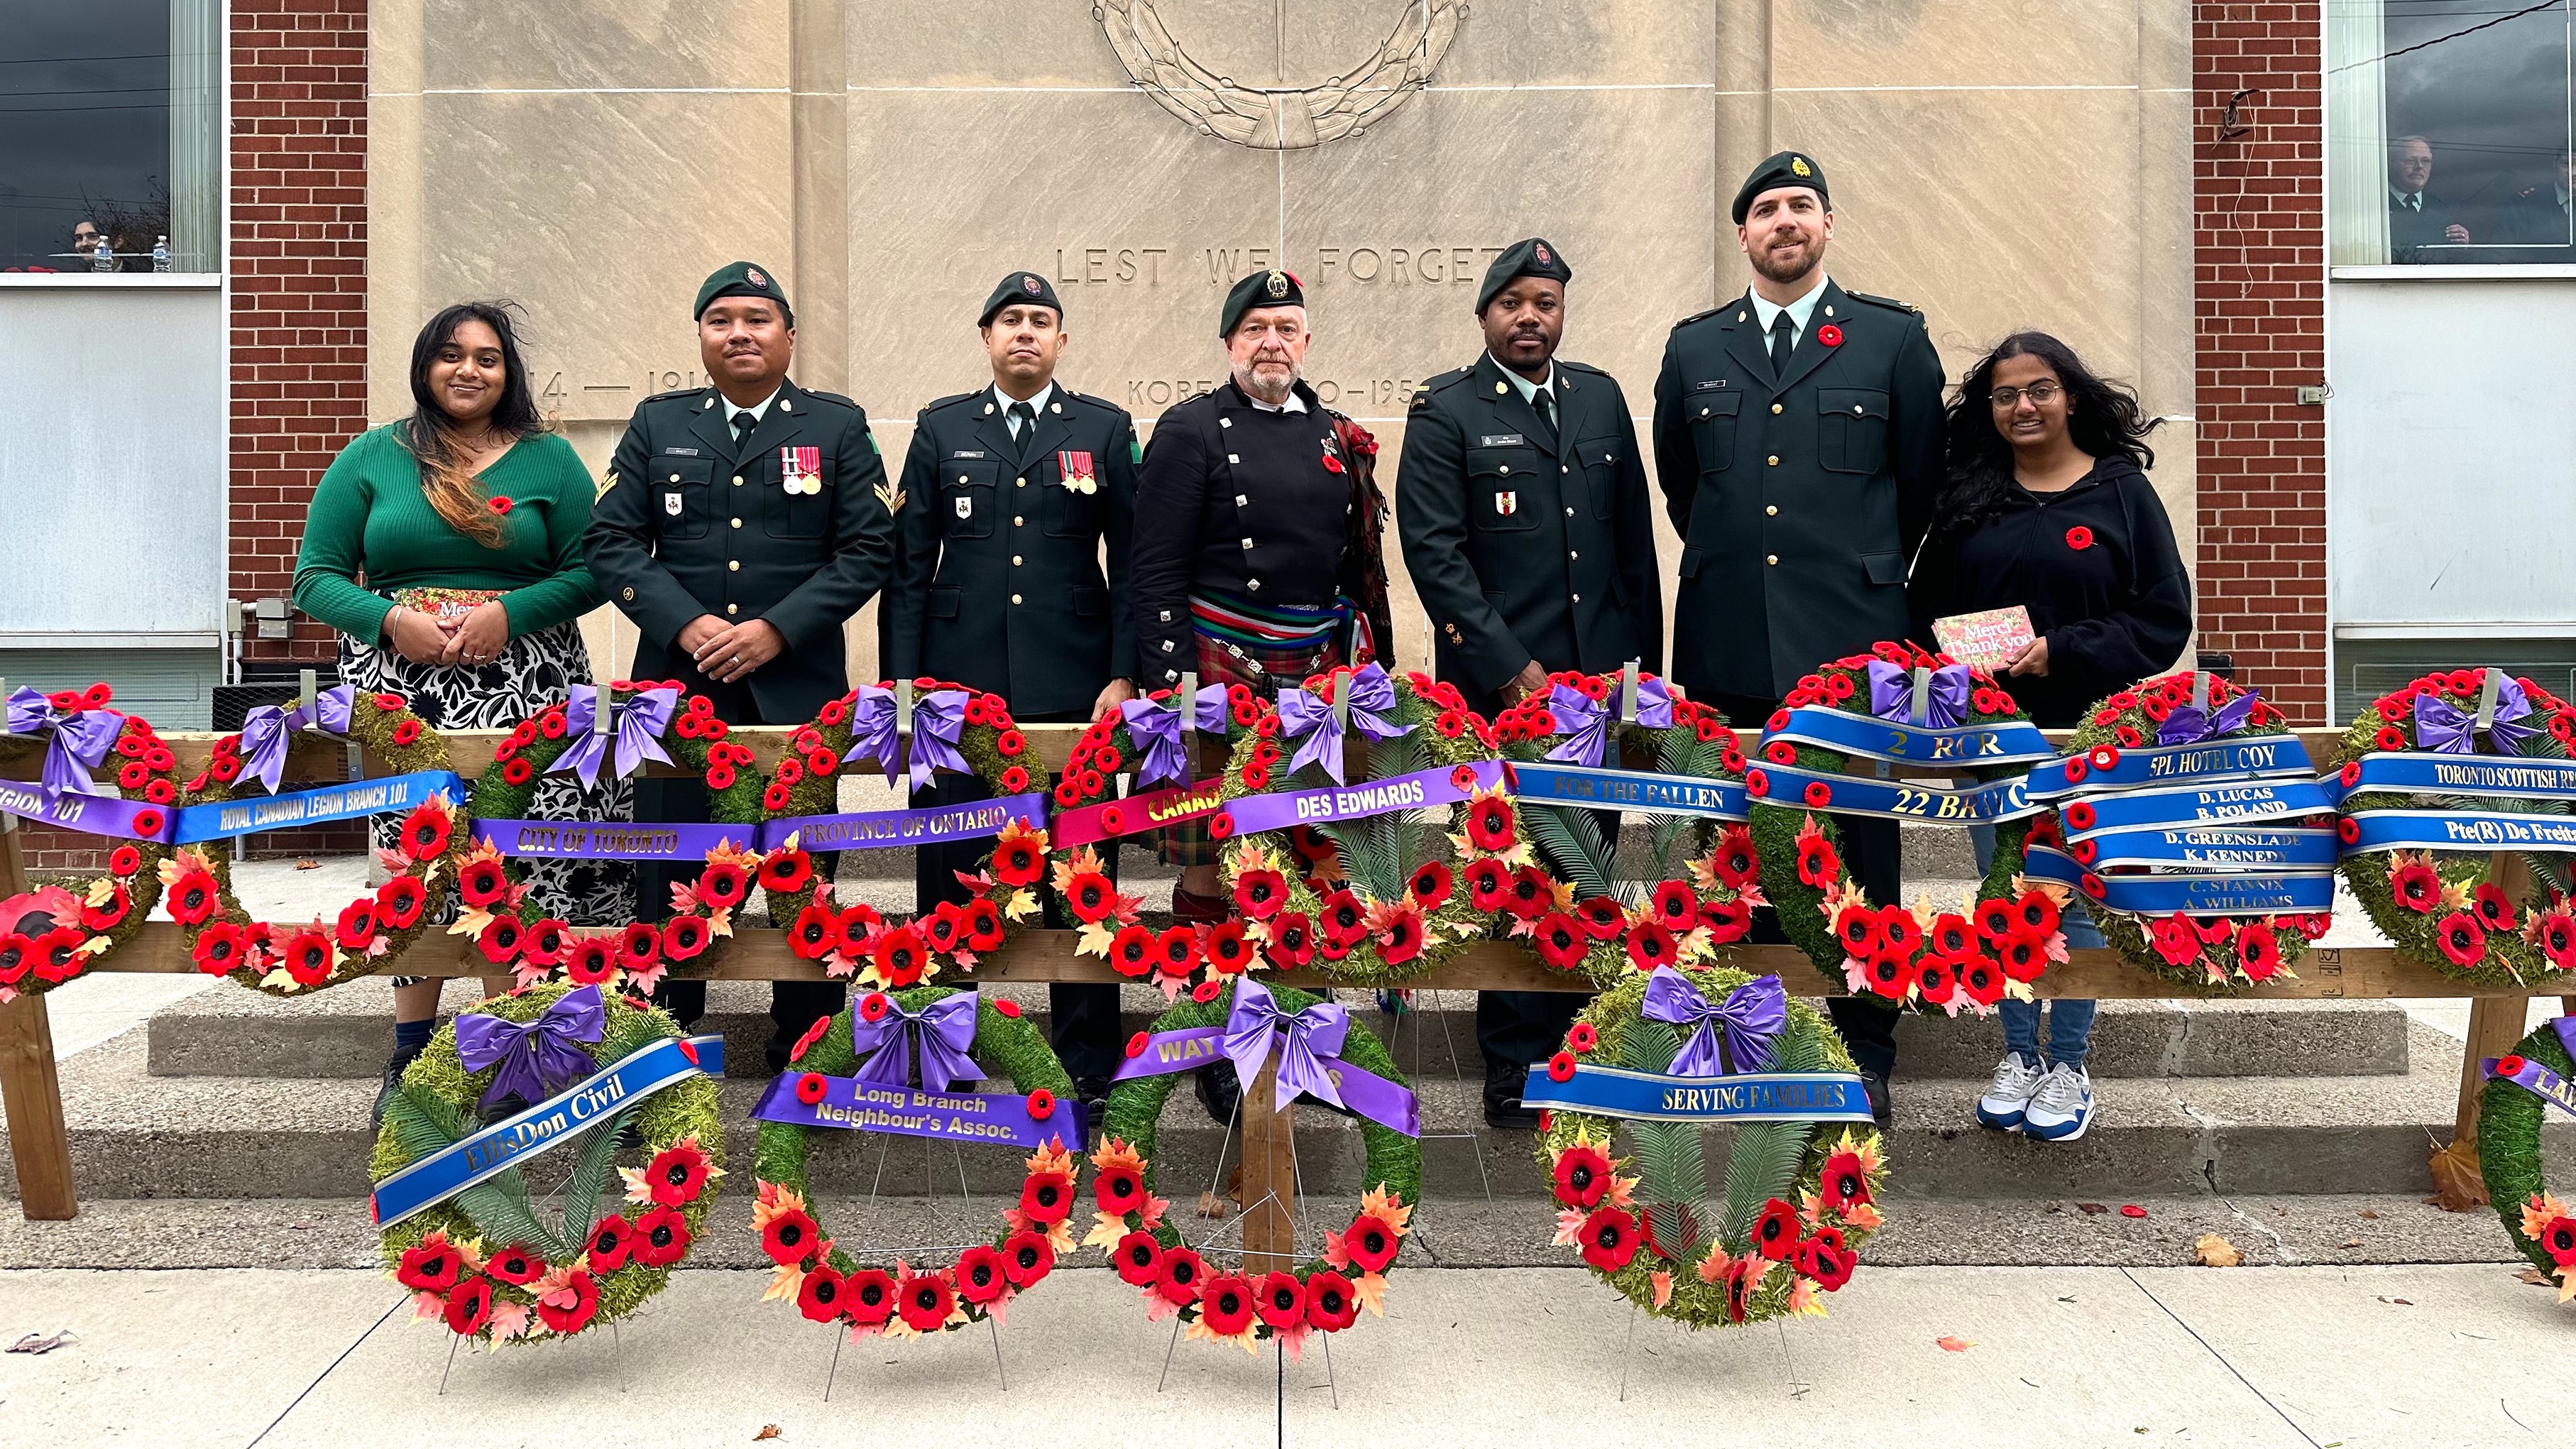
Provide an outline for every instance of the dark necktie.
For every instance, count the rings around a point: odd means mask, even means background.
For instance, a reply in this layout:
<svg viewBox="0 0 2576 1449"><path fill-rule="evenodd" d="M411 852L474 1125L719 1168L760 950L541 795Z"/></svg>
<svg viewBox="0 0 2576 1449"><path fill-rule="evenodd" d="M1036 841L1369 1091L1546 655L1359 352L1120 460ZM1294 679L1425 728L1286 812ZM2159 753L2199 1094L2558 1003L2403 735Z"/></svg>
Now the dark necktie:
<svg viewBox="0 0 2576 1449"><path fill-rule="evenodd" d="M1544 438L1552 448L1557 442L1558 432L1551 388L1541 387L1532 394L1532 405L1538 416Z"/></svg>
<svg viewBox="0 0 2576 1449"><path fill-rule="evenodd" d="M1034 432L1034 409L1028 401L1012 402L1006 413L1013 439L1021 455L1025 457Z"/></svg>
<svg viewBox="0 0 2576 1449"><path fill-rule="evenodd" d="M757 417L748 409L735 412L730 420L737 448L744 443L757 423Z"/></svg>
<svg viewBox="0 0 2576 1449"><path fill-rule="evenodd" d="M1770 336L1770 356L1776 379L1785 376L1794 345L1794 323L1784 308L1775 317Z"/></svg>

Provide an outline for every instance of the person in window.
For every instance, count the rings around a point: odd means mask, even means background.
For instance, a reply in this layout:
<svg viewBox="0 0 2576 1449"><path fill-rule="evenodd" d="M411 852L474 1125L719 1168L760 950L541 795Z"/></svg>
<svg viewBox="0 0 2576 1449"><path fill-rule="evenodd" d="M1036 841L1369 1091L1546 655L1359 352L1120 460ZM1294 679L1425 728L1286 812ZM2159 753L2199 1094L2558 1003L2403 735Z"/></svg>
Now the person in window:
<svg viewBox="0 0 2576 1449"><path fill-rule="evenodd" d="M2554 159L2553 181L2521 190L2507 205L2503 240L2516 245L2568 248L2576 244L2576 190L2571 190L2571 154L2562 148Z"/></svg>
<svg viewBox="0 0 2576 1449"><path fill-rule="evenodd" d="M2389 165L2390 253L2393 262L2416 263L2434 260L2422 253L2426 247L2469 245L2471 237L2467 226L2450 217L2450 209L2443 199L2427 191L2435 167L2431 142L2421 135L2400 137L2391 144Z"/></svg>
<svg viewBox="0 0 2576 1449"><path fill-rule="evenodd" d="M506 303L468 302L440 310L417 336L410 366L413 414L351 440L324 474L310 505L293 592L296 607L338 630L340 677L360 691L398 694L433 729L506 729L594 679L576 621L601 599L580 547L594 495L588 472L568 441L547 431L534 403ZM545 861L529 865L530 901L537 914L578 924L612 924L628 919L630 867L615 861ZM631 820L631 785L605 771L590 790L569 773L544 775L528 812L532 818ZM376 1104L376 1113L433 1034L442 980L395 978L395 1045ZM377 848L393 848L396 817L371 824ZM484 981L495 994L512 983L504 976Z"/></svg>
<svg viewBox="0 0 2576 1449"><path fill-rule="evenodd" d="M2064 343L2041 332L2010 335L1969 371L1947 416L1944 485L1907 593L1917 639L1930 642L1934 619L2015 605L2027 610L2035 637L2000 674L2017 701L2042 727L2073 727L2093 701L2172 666L2191 639L2191 584L2163 507L2146 474L2155 457L2145 438L2154 425L2129 389L2092 373ZM2051 1142L2082 1137L2094 1112L2086 1061L2095 1002L2060 998L2051 1008L2046 1061L2039 1052L2040 1005L2008 999L1999 1005L2008 1051L1975 1109L1979 1122ZM2069 946L2101 946L2101 932L2076 902L2063 915ZM1971 827L1981 877L1996 847L1993 827Z"/></svg>
<svg viewBox="0 0 2576 1449"><path fill-rule="evenodd" d="M72 251L77 258L84 263L88 262L106 239L99 226L92 220L85 218L73 224L72 233Z"/></svg>

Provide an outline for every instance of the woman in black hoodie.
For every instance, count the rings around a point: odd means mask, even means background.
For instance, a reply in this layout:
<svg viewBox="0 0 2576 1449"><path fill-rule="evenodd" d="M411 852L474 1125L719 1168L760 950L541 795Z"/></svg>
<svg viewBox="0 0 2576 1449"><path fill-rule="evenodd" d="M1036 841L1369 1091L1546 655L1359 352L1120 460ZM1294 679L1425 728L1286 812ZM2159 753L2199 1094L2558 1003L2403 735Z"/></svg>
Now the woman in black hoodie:
<svg viewBox="0 0 2576 1449"><path fill-rule="evenodd" d="M2017 605L2027 610L2035 637L1998 675L2019 703L2044 727L2074 727L2092 702L2171 667L2191 640L2191 583L2164 509L2144 471L2154 460L2145 438L2155 425L2127 388L2093 374L2064 343L2041 332L2010 335L1968 373L1946 420L1946 481L1908 587L1917 640L1932 647L1934 619ZM1980 1122L2050 1141L2073 1140L2088 1127L2094 1102L2085 1068L2094 1002L2059 998L2052 1007L2047 1064L2039 1061L2037 1004L2002 1002L2007 1052L1976 1112ZM2101 945L2097 928L2077 908L2064 917L2071 945ZM1993 830L1971 828L1981 873L1992 857Z"/></svg>

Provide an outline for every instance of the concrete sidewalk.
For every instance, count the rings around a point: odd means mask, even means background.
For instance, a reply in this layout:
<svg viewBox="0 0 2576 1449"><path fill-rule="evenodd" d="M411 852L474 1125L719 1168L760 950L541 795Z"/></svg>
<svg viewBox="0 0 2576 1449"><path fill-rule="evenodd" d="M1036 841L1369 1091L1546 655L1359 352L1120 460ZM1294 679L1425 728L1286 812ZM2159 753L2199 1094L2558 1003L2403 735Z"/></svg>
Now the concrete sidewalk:
<svg viewBox="0 0 2576 1449"><path fill-rule="evenodd" d="M2263 1269L1865 1268L1822 1320L1697 1334L1633 1317L1624 1303L1574 1270L1416 1270L1396 1275L1387 1315L1339 1337L1330 1388L1320 1352L1285 1367L1285 1438L1307 1444L1784 1444L2125 1446L2180 1443L2308 1449L2566 1444L2566 1368L2576 1350L2576 1314L2497 1265ZM782 1446L913 1443L949 1449L1130 1449L1138 1444L1259 1445L1274 1442L1274 1360L1183 1342L1158 1393L1169 1328L1145 1322L1132 1293L1103 1270L1067 1270L1021 1302L999 1339L1007 1391L996 1378L995 1338L977 1330L891 1348L877 1340L842 1353L831 1402L823 1398L833 1336L760 1296L763 1273L691 1269L614 1339L457 1356L441 1397L450 1336L411 1317L386 1279L350 1271L0 1272L0 1339L70 1327L80 1336L44 1357L0 1356L0 1444L207 1446L749 1445L770 1424Z"/></svg>

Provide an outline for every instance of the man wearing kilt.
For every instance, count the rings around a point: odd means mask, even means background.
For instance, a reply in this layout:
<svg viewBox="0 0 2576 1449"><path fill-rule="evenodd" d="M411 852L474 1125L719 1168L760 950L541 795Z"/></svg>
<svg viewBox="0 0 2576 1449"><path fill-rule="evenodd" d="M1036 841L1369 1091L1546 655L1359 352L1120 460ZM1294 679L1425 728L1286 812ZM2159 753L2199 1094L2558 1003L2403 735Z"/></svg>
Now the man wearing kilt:
<svg viewBox="0 0 2576 1449"><path fill-rule="evenodd" d="M1328 410L1300 372L1311 340L1300 281L1284 271L1263 271L1239 280L1224 299L1219 335L1228 352L1229 381L1164 413L1155 427L1137 484L1130 587L1145 686L1172 687L1191 671L1203 683L1242 683L1266 698L1336 664L1393 661L1381 527L1387 507L1373 479L1374 439L1349 418ZM1215 921L1228 913L1217 844L1195 823L1166 828L1163 857L1183 869L1171 903L1176 922ZM1230 1118L1234 1086L1229 1068L1200 1073L1201 1098L1220 1121Z"/></svg>

